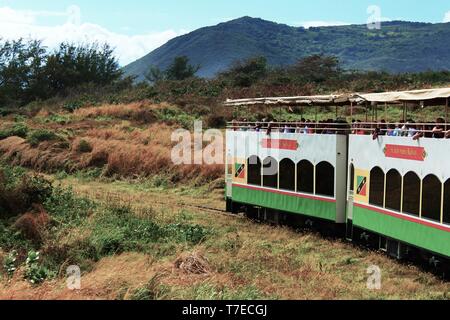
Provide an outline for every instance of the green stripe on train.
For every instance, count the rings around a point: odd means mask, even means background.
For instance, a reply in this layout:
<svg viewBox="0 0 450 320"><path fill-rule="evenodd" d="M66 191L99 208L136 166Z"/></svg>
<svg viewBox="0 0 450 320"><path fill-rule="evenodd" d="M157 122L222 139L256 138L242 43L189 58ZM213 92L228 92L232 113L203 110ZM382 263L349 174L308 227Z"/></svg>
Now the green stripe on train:
<svg viewBox="0 0 450 320"><path fill-rule="evenodd" d="M336 220L336 203L321 201L319 200L307 199L294 196L280 194L264 191L247 189L233 186L233 201L277 210L319 218L329 220L335 222Z"/></svg>
<svg viewBox="0 0 450 320"><path fill-rule="evenodd" d="M353 211L353 222L354 226L357 226L409 244L414 246L429 250L436 253L450 257L450 232L437 229L427 226L393 217L386 215L367 209L354 206Z"/></svg>

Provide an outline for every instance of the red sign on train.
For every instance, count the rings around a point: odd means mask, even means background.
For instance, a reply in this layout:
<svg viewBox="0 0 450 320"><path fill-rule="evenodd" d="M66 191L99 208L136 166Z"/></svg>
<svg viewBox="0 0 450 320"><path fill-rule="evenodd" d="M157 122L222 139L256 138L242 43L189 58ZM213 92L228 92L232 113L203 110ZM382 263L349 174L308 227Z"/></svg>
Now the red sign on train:
<svg viewBox="0 0 450 320"><path fill-rule="evenodd" d="M399 145L391 145L387 144L385 150L384 150L386 157L391 158L395 158L409 160L420 161L424 161L427 155L425 149L422 147L405 146Z"/></svg>
<svg viewBox="0 0 450 320"><path fill-rule="evenodd" d="M276 139L263 139L262 143L262 147L268 149L273 149L288 150L295 151L299 148L299 144L297 140Z"/></svg>

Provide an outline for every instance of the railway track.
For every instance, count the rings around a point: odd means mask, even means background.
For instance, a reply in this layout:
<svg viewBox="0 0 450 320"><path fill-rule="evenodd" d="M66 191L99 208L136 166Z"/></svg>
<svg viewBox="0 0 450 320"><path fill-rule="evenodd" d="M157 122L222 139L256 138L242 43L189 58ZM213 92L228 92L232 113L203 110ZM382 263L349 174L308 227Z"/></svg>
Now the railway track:
<svg viewBox="0 0 450 320"><path fill-rule="evenodd" d="M82 196L94 201L99 201L105 204L109 204L114 203L129 206L135 208L139 208L146 207L148 204L136 204L139 203L137 198L132 196L128 196L121 193L115 192L96 192L80 190L74 190L78 195ZM170 205L182 209L189 208L222 215L232 217L239 217L238 215L232 214L225 210L206 206L202 205L198 205L186 203L170 203ZM164 201L156 200L152 199L151 204L154 205L165 206L169 205L168 201Z"/></svg>

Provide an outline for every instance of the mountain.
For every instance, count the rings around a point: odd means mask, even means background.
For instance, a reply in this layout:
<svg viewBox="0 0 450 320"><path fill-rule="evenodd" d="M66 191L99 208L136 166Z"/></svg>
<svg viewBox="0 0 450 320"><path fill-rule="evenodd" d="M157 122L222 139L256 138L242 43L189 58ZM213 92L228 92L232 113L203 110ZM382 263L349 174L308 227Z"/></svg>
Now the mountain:
<svg viewBox="0 0 450 320"><path fill-rule="evenodd" d="M435 24L397 21L382 23L380 30L369 30L366 25L355 25L311 28L293 27L256 18L244 17L214 26L202 28L188 34L173 39L164 45L124 68L125 74L138 76L139 81L144 79L144 75L152 65L164 69L178 56L184 55L190 57L191 63L201 65L198 75L202 77L211 77L227 68L236 60L259 55L266 56L270 64L274 66L290 65L305 56L321 53L339 57L345 69L386 71L399 73L432 70L450 70L450 23Z"/></svg>

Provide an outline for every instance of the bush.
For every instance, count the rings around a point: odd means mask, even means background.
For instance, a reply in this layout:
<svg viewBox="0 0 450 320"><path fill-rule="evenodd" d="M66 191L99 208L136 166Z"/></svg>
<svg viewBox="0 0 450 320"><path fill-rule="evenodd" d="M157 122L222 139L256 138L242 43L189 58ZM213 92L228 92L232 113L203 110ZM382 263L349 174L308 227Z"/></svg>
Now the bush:
<svg viewBox="0 0 450 320"><path fill-rule="evenodd" d="M36 244L41 244L44 238L44 233L47 227L50 222L50 218L48 214L42 208L38 208L38 212L29 212L19 217L15 223L13 227L21 232L21 233L26 239L31 241Z"/></svg>
<svg viewBox="0 0 450 320"><path fill-rule="evenodd" d="M223 116L212 114L207 117L206 122L208 128L217 129L225 128L227 123L226 120Z"/></svg>
<svg viewBox="0 0 450 320"><path fill-rule="evenodd" d="M161 274L157 274L151 278L146 285L136 289L132 294L130 298L131 300L142 301L147 301L160 300L165 298L166 292L165 288L160 282Z"/></svg>
<svg viewBox="0 0 450 320"><path fill-rule="evenodd" d="M83 222L86 217L98 206L92 201L86 198L78 197L76 196L71 188L67 188L55 187L51 195L44 203L44 208L52 217L56 218L59 222L68 226L71 225L78 225Z"/></svg>
<svg viewBox="0 0 450 320"><path fill-rule="evenodd" d="M87 142L87 141L83 139L79 141L79 143L77 147L77 151L81 153L88 153L92 152L93 149L89 142Z"/></svg>
<svg viewBox="0 0 450 320"><path fill-rule="evenodd" d="M1 130L0 131L0 141L9 137L16 136L23 138L27 137L28 131L28 127L23 123L17 123L12 127L7 129Z"/></svg>
<svg viewBox="0 0 450 320"><path fill-rule="evenodd" d="M34 131L28 135L27 140L30 145L34 147L38 146L41 142L46 141L52 141L61 140L61 139L58 135L51 131L45 129L41 129Z"/></svg>
<svg viewBox="0 0 450 320"><path fill-rule="evenodd" d="M24 213L30 210L33 204L42 204L52 195L52 186L50 182L41 176L37 175L22 175L20 182L16 182L6 181L0 184L0 217L9 217Z"/></svg>
<svg viewBox="0 0 450 320"><path fill-rule="evenodd" d="M74 102L69 102L65 104L64 103L63 110L67 111L71 113L75 112L76 110L82 108L84 105L85 104L81 101L72 101Z"/></svg>
<svg viewBox="0 0 450 320"><path fill-rule="evenodd" d="M114 206L109 208L98 216L94 224L90 240L96 249L99 256L106 256L127 251L138 251L143 249L143 247L160 239L162 235L162 230L151 218L137 218L131 208L125 206Z"/></svg>
<svg viewBox="0 0 450 320"><path fill-rule="evenodd" d="M18 254L17 251L13 250L4 258L3 264L3 268L9 277L12 277L17 268L17 262L16 264Z"/></svg>
<svg viewBox="0 0 450 320"><path fill-rule="evenodd" d="M36 285L41 283L51 276L51 272L45 267L40 265L39 261L40 257L40 252L30 251L26 260L26 266L24 278L31 283Z"/></svg>
<svg viewBox="0 0 450 320"><path fill-rule="evenodd" d="M198 225L193 225L178 223L176 224L170 224L164 228L165 236L167 239L171 239L180 242L187 242L196 245L204 241L211 232L202 226Z"/></svg>

